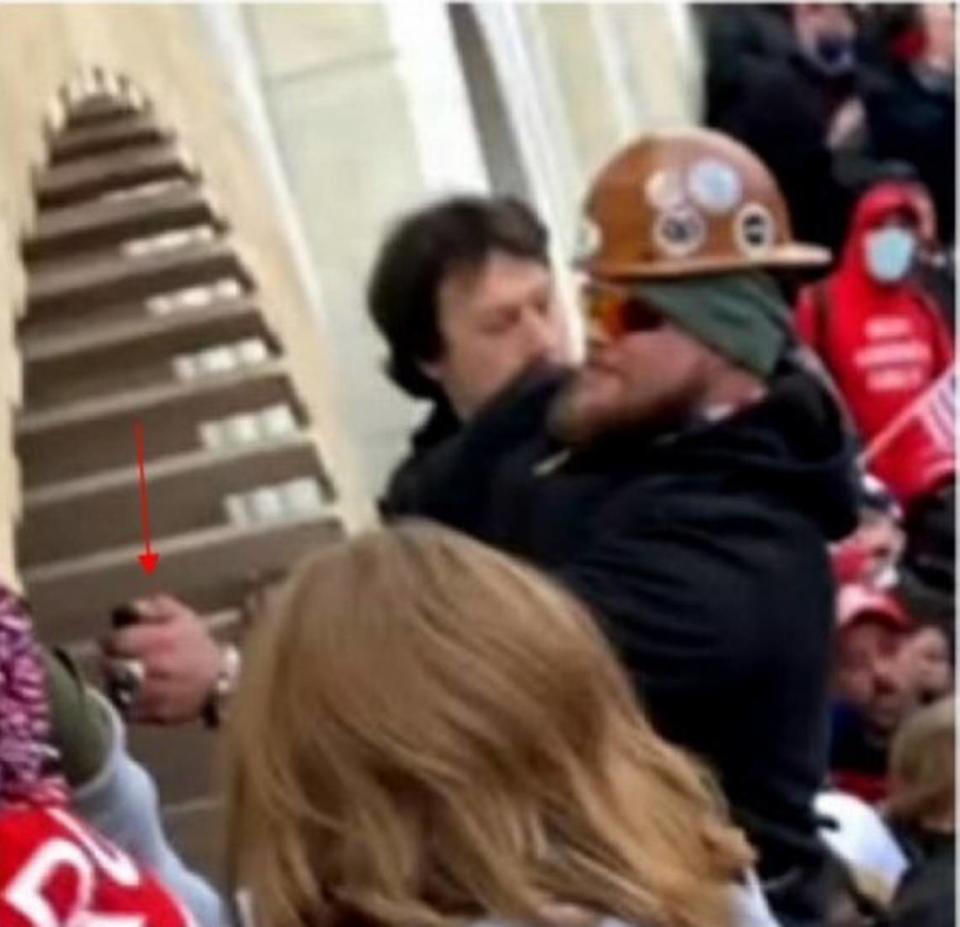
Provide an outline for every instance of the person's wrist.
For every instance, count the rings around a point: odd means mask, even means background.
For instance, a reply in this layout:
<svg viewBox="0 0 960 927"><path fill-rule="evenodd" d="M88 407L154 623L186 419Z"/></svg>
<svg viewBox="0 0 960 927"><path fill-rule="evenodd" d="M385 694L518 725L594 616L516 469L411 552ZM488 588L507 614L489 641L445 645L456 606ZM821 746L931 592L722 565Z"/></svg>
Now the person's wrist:
<svg viewBox="0 0 960 927"><path fill-rule="evenodd" d="M241 661L239 649L234 644L228 643L220 646L220 661L218 670L205 702L202 715L205 724L209 727L214 728L219 726L224 716L227 703L235 688L240 669Z"/></svg>

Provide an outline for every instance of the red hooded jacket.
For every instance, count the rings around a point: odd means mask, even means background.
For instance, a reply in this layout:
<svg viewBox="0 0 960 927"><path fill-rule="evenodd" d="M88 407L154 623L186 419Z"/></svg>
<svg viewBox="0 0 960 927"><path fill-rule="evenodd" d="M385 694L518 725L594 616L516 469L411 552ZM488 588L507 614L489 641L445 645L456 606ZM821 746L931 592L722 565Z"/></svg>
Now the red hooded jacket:
<svg viewBox="0 0 960 927"><path fill-rule="evenodd" d="M876 283L866 267L865 236L896 215L908 215L921 222L914 192L908 184L884 183L873 188L858 202L838 269L824 281L801 291L795 318L798 335L818 353L837 382L866 448L920 398L953 365L954 351L951 336L938 310L910 278L890 284ZM903 505L954 470L953 453L917 423L908 427L870 460L870 470L890 487Z"/></svg>

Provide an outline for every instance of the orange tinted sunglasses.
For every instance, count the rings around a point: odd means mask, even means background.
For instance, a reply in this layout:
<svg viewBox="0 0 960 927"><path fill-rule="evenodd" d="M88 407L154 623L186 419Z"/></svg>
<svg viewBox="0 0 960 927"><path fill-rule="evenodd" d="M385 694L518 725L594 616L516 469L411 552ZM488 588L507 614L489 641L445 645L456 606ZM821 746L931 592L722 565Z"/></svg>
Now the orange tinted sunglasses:
<svg viewBox="0 0 960 927"><path fill-rule="evenodd" d="M654 331L663 325L663 317L627 288L604 284L588 283L583 288L581 297L587 319L594 324L610 338L615 340L631 333Z"/></svg>

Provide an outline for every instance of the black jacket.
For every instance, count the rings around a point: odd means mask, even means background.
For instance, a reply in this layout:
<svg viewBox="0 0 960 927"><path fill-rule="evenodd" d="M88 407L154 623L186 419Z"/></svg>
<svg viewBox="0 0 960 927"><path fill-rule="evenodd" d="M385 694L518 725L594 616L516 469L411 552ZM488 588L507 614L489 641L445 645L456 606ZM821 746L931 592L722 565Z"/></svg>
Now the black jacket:
<svg viewBox="0 0 960 927"><path fill-rule="evenodd" d="M796 41L790 20L790 11L781 4L750 3L717 5L699 4L694 7L704 54L704 90L706 119L709 125L742 95L745 85L752 77L754 64L761 61L782 60L795 52Z"/></svg>
<svg viewBox="0 0 960 927"><path fill-rule="evenodd" d="M777 380L766 400L720 423L694 425L678 435L649 439L627 434L569 457L544 432L545 411L565 379L559 373L530 376L494 402L454 436L399 470L387 496L387 513L430 517L549 569L593 608L630 672L659 731L706 759L718 774L738 819L762 854L761 877L772 877L798 866L814 871L823 861L812 814L813 797L826 772L826 688L833 610L833 587L825 540L846 535L855 523L855 497L851 450L835 405L805 373L790 371ZM791 921L790 901L778 912ZM801 900L796 922L805 919Z"/></svg>
<svg viewBox="0 0 960 927"><path fill-rule="evenodd" d="M898 887L891 909L889 921L891 927L955 927L956 899L956 839L954 834L920 833L898 834L912 864Z"/></svg>
<svg viewBox="0 0 960 927"><path fill-rule="evenodd" d="M382 517L389 519L394 500L398 493L406 493L408 484L415 481L421 463L435 448L460 431L462 423L450 403L444 399L439 399L434 402L425 418L411 435L408 454L393 471L385 494L376 501Z"/></svg>

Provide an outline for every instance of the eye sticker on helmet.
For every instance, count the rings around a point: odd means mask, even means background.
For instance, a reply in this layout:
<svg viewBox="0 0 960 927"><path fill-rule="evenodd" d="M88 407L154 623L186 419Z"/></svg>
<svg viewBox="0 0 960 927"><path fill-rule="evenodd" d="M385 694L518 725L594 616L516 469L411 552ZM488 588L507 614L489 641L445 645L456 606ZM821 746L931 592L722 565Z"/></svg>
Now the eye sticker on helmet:
<svg viewBox="0 0 960 927"><path fill-rule="evenodd" d="M686 198L681 175L677 170L658 170L648 178L644 190L647 201L657 211L669 211L683 206Z"/></svg>
<svg viewBox="0 0 960 927"><path fill-rule="evenodd" d="M707 233L706 222L698 211L685 207L662 213L655 220L652 232L654 244L658 251L670 257L683 257L694 253L702 247L706 239Z"/></svg>
<svg viewBox="0 0 960 927"><path fill-rule="evenodd" d="M742 252L749 255L769 249L775 243L775 223L772 215L768 208L758 202L752 202L744 206L738 213L734 221L734 236L737 245Z"/></svg>
<svg viewBox="0 0 960 927"><path fill-rule="evenodd" d="M600 227L588 216L582 216L578 225L574 247L574 262L578 263L588 260L596 255L602 249L602 233Z"/></svg>
<svg viewBox="0 0 960 927"><path fill-rule="evenodd" d="M705 158L696 162L688 172L687 184L690 196L695 204L710 214L718 215L730 212L743 199L743 184L739 175L732 166L716 158Z"/></svg>

